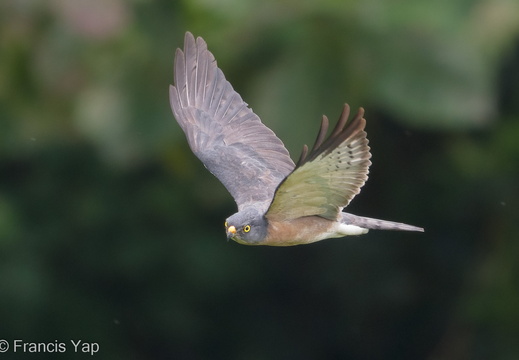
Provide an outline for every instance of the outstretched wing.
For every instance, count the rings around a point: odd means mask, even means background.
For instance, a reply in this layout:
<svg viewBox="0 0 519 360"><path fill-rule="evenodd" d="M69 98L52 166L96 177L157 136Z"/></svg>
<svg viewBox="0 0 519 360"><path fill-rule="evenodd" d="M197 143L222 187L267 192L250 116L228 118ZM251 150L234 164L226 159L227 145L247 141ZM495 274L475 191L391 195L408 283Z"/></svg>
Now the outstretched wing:
<svg viewBox="0 0 519 360"><path fill-rule="evenodd" d="M281 140L268 128L264 125L232 87L218 67L213 54L207 50L207 45L201 37L195 38L188 31L185 36L184 51L177 49L174 66L174 77L175 85L170 86L170 103L174 115L185 134L193 153L201 160L208 170L220 180L234 198L240 210L252 203L264 203L265 211L279 183L292 171L295 166Z"/></svg>
<svg viewBox="0 0 519 360"><path fill-rule="evenodd" d="M312 150L308 155L308 149L305 145L300 159L294 171L280 184L275 193L274 198L266 214L268 220L285 221L305 216L316 215L335 221L343 207L347 206L354 196L359 193L368 176L371 155L366 136L365 127L364 111L361 107L353 120L347 124L350 109L346 103L339 120L333 131L326 141L324 140L328 129L328 119L324 115L318 137Z"/></svg>

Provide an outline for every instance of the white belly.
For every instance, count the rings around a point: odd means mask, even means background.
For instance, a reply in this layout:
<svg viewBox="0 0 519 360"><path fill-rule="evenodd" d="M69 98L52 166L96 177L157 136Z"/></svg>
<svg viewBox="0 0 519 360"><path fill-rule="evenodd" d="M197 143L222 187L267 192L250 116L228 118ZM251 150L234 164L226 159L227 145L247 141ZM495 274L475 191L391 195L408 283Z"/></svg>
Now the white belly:
<svg viewBox="0 0 519 360"><path fill-rule="evenodd" d="M313 241L318 241L323 240L329 238L338 238L351 235L360 235L365 234L370 230L354 225L344 224L340 223L336 223L336 225L329 231L323 234Z"/></svg>
<svg viewBox="0 0 519 360"><path fill-rule="evenodd" d="M338 236L336 237L340 237L350 235L360 235L365 234L370 230L354 225L344 224L340 223L337 228Z"/></svg>

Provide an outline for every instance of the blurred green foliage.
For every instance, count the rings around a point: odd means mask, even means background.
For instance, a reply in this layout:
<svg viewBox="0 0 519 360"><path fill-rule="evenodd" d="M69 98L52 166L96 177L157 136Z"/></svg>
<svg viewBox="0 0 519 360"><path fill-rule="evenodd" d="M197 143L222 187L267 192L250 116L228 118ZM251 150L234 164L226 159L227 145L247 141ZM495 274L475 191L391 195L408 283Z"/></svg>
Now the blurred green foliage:
<svg viewBox="0 0 519 360"><path fill-rule="evenodd" d="M516 359L519 355L519 221L519 2L506 0L409 1L320 1L198 0L188 1L58 0L46 2L6 0L0 6L0 339L45 342L79 340L99 343L101 358L154 359ZM354 213L425 226L425 234L381 232L294 248L256 248L227 243L222 221L235 210L231 197L193 156L169 109L168 94L175 48L181 46L185 30L204 37L228 79L297 159L302 143L312 143L322 112L335 119L344 102L365 107L373 162L369 183L350 207ZM69 345L66 357L75 357Z"/></svg>

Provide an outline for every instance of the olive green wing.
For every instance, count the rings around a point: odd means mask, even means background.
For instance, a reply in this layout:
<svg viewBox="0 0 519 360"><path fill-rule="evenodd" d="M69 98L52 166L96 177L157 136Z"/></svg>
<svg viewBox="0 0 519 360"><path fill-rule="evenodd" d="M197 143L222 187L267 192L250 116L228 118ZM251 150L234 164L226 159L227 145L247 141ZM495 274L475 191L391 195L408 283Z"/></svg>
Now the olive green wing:
<svg viewBox="0 0 519 360"><path fill-rule="evenodd" d="M296 167L277 188L274 197L266 214L268 220L285 221L305 216L317 215L332 220L336 220L342 210L361 189L368 177L371 156L365 127L364 111L361 107L353 120L348 122L350 109L347 103L336 126L329 137L325 140L328 127L328 119L324 115L318 137L312 150L309 154L306 144L300 159Z"/></svg>

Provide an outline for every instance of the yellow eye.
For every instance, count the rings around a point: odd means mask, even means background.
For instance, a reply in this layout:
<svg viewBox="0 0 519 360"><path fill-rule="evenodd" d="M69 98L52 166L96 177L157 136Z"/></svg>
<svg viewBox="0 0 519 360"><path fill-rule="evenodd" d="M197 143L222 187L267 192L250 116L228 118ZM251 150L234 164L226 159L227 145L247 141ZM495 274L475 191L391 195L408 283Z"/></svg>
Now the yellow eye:
<svg viewBox="0 0 519 360"><path fill-rule="evenodd" d="M227 221L225 221L224 225L227 229L228 225Z"/></svg>
<svg viewBox="0 0 519 360"><path fill-rule="evenodd" d="M249 225L247 225L243 227L243 231L247 233L248 232L251 230L251 226Z"/></svg>

